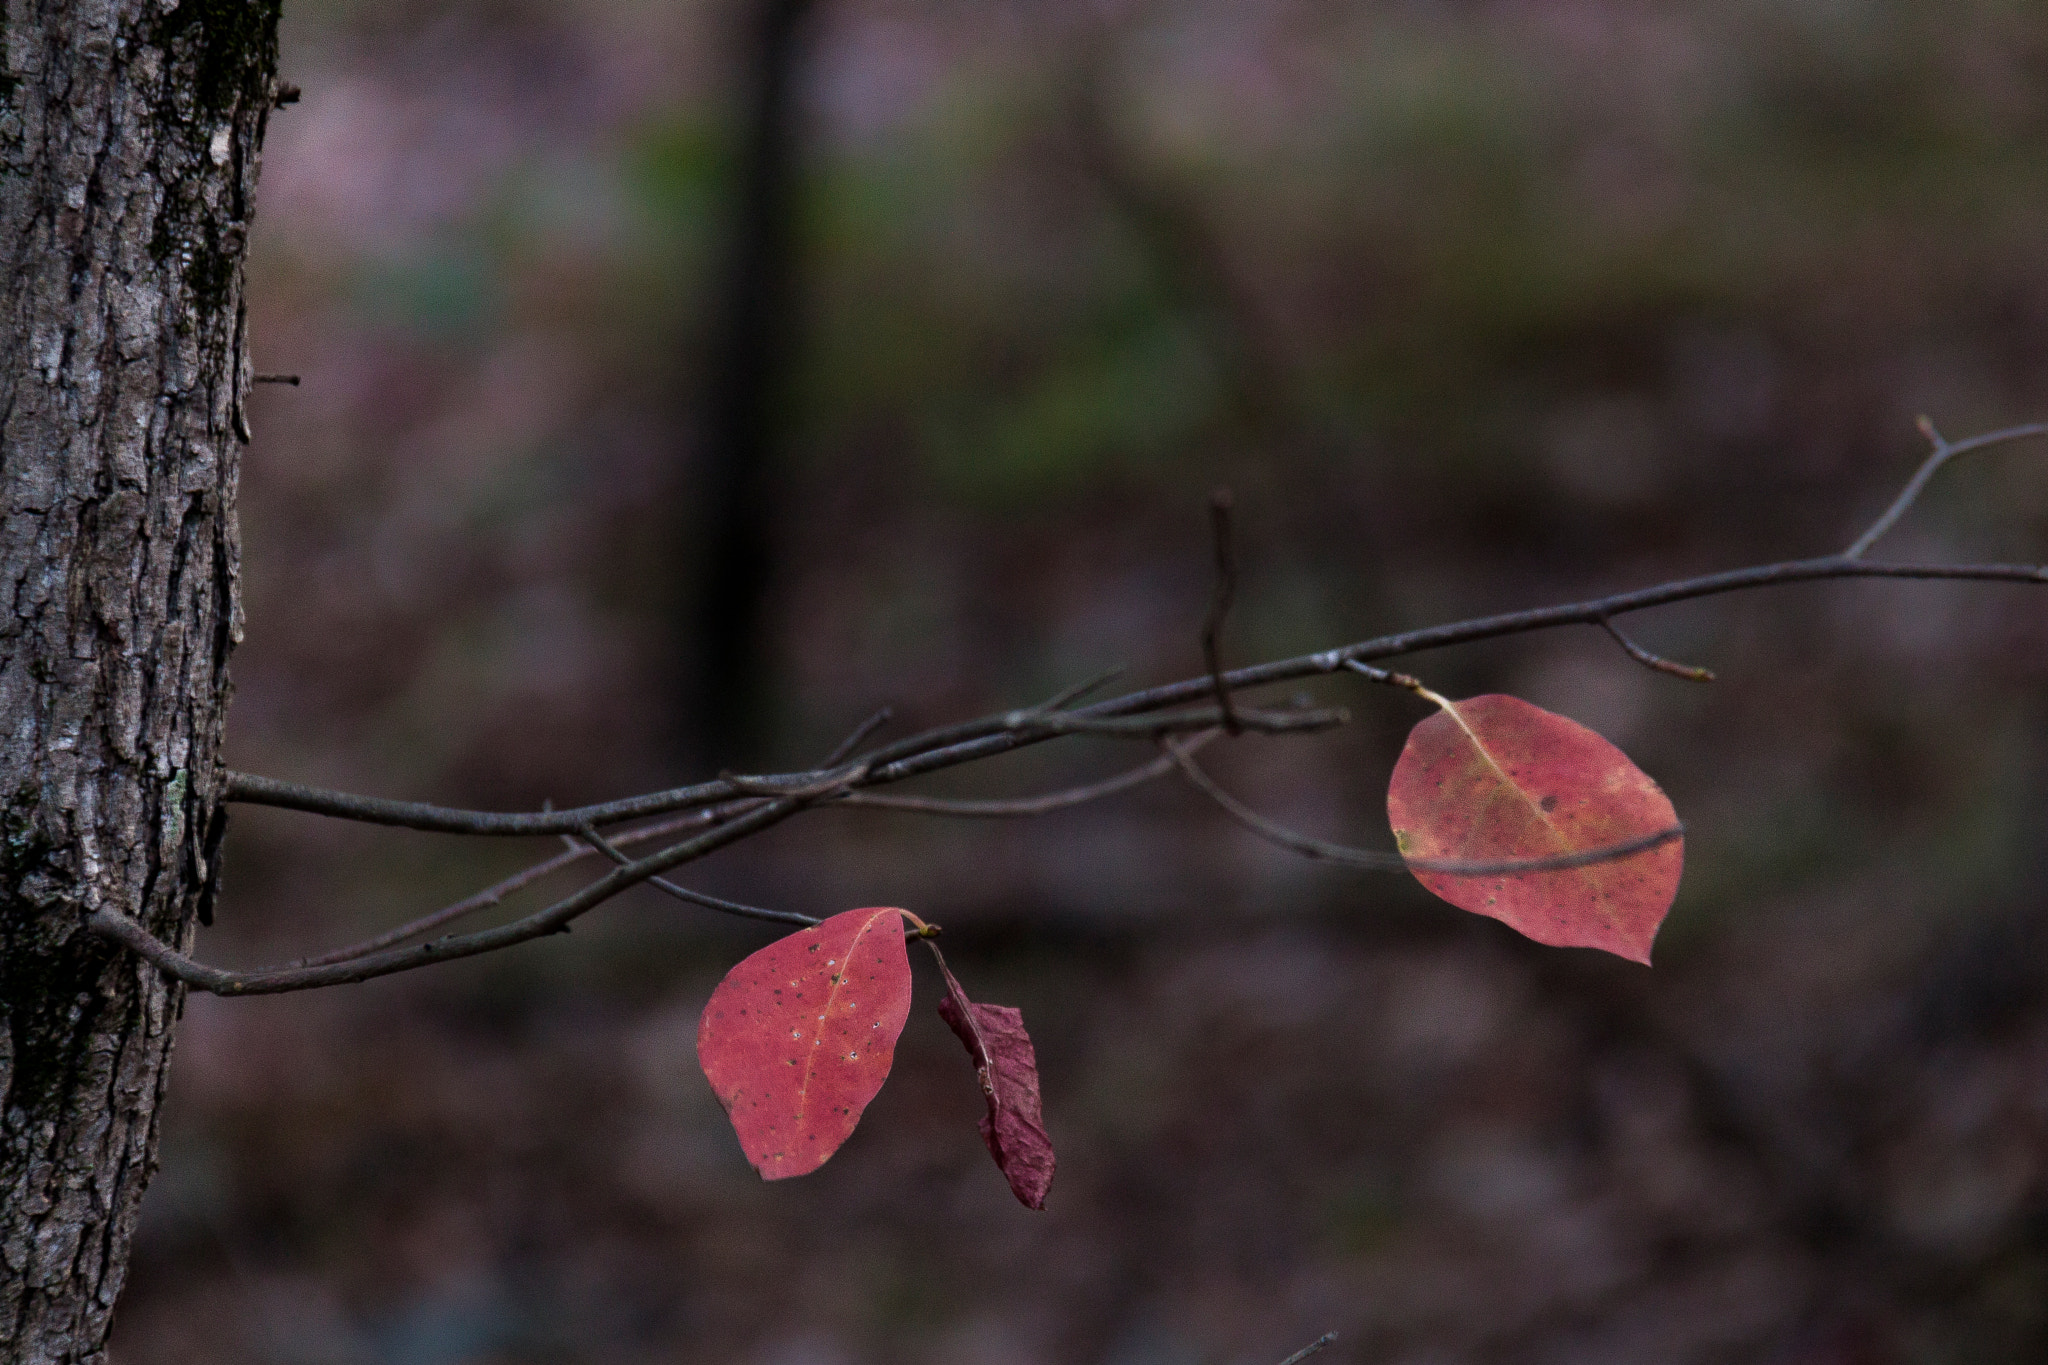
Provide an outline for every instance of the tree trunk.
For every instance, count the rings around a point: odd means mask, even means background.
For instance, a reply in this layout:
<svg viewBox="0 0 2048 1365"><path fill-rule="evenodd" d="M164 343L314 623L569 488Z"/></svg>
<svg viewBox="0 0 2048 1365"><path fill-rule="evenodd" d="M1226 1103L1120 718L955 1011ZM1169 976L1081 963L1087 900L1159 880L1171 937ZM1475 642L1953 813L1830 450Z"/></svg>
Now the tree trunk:
<svg viewBox="0 0 2048 1365"><path fill-rule="evenodd" d="M235 499L242 399L249 377L240 276L265 123L275 98L277 0L6 0L0 119L0 247L7 285L0 327L0 579L11 591L0 655L0 1363L101 1361L141 1197L154 1163L159 1108L182 992L139 960L82 930L81 916L101 906L134 918L163 940L187 946L210 903L221 824L216 761L228 692L227 655L239 632Z"/></svg>

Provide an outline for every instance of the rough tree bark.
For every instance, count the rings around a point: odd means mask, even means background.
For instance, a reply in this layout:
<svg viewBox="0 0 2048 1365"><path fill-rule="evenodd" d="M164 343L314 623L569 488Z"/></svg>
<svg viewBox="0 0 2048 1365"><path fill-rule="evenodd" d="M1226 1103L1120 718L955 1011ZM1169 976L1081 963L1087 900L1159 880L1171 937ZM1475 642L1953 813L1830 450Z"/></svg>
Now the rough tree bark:
<svg viewBox="0 0 2048 1365"><path fill-rule="evenodd" d="M277 0L6 0L0 97L0 247L7 282L0 335L0 580L10 592L0 651L0 1363L101 1361L141 1197L154 1166L158 1110L183 989L79 926L82 914L104 906L184 944L209 908L221 824L216 757L228 693L227 657L239 631L235 499L242 398L250 378L240 277L265 124L275 98Z"/></svg>

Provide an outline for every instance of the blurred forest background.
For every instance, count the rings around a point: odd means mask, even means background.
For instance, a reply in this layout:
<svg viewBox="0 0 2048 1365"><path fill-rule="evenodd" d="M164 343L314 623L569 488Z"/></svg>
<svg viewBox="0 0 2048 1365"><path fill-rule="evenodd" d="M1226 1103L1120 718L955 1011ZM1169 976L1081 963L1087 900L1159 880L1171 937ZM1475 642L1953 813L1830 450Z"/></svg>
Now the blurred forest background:
<svg viewBox="0 0 2048 1365"><path fill-rule="evenodd" d="M247 610L228 754L234 767L351 790L509 808L600 799L740 768L809 763L885 701L908 728L1025 703L1113 663L1141 682L1193 675L1210 584L1207 491L1235 487L1244 584L1225 648L1235 662L1845 545L1921 458L1916 413L1956 436L2048 415L2048 13L2028 0L545 0L286 0L283 73L306 93L272 118L249 282L257 367L306 377L256 394L242 482ZM1406 665L1452 695L1509 690L1599 728L1664 784L1690 828L1687 874L1651 971L1590 953L1539 949L1394 877L1293 862L1169 783L1035 824L961 825L873 811L819 812L687 873L704 890L816 914L899 903L943 924L953 966L980 998L1021 1004L1036 1036L1061 1169L1044 1215L1017 1208L973 1132L982 1103L924 979L893 1079L848 1147L813 1178L767 1187L748 1169L692 1056L698 1008L724 969L770 934L642 891L545 944L357 988L187 1007L162 1154L115 1340L122 1365L740 1362L744 1365L1267 1365L1333 1327L1332 1361L1867 1365L2048 1359L2048 598L2018 587L1839 583L1705 601L1629 619L1649 647L1720 672L1706 687L1648 672L1588 628L1417 656ZM553 849L364 830L241 807L209 960L285 959L401 921ZM1385 848L1384 781L1418 706L1392 691L1336 685L1358 719L1338 736L1212 747L1220 778L1299 828ZM1954 466L1883 549L1895 558L2048 558L2048 454L2014 447ZM1019 794L1116 770L1142 753L1071 740L957 775L935 792Z"/></svg>

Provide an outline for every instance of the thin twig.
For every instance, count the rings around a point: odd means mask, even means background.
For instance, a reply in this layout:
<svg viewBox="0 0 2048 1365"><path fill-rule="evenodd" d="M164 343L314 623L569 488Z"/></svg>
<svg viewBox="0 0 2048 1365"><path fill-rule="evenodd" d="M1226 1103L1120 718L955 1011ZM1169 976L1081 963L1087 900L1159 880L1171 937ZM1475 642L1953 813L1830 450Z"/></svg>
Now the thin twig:
<svg viewBox="0 0 2048 1365"><path fill-rule="evenodd" d="M1210 608L1201 637L1202 650L1224 731L1233 737L1242 733L1243 725L1234 711L1230 689L1224 678L1220 649L1220 632L1234 601L1237 584L1237 569L1234 552L1231 519L1234 497L1228 488L1218 488L1212 493L1210 505L1216 576Z"/></svg>
<svg viewBox="0 0 2048 1365"><path fill-rule="evenodd" d="M821 922L817 918L791 911L779 911L746 905L685 888L663 877L651 876L646 879L646 883L688 903L741 917L774 922L813 926ZM587 826L578 836L603 853L619 866L630 866L632 860L614 844Z"/></svg>
<svg viewBox="0 0 2048 1365"><path fill-rule="evenodd" d="M1843 559L1857 560L1913 506L1927 484L1942 467L1955 457L1978 450L2040 436L2048 436L2048 423L2027 424L1987 433L1951 444L1941 436L1929 418L1923 416L1918 419L1919 428L1934 448L1895 500L1875 522L1844 551Z"/></svg>
<svg viewBox="0 0 2048 1365"><path fill-rule="evenodd" d="M1770 564L1696 577L1575 603L1507 613L1393 634L1320 652L1227 671L1224 681L1237 691L1331 673L1360 662L1574 624L1596 624L1602 615L1618 615L1686 600L1764 587L1836 579L1954 580L2048 584L2048 566L2000 564L1937 565L1870 563L1832 555L1821 558ZM885 785L1041 742L1049 735L1010 730L984 721L960 729L980 730L923 750L905 741L912 751L901 757L872 755L875 764L861 786ZM1078 717L1112 717L1138 714L1212 695L1212 681L1205 676L1134 692L1069 713Z"/></svg>
<svg viewBox="0 0 2048 1365"><path fill-rule="evenodd" d="M763 799L756 797L674 818L619 835L609 841L585 842L582 837L595 832L587 825L576 833L561 833L567 851L525 869L466 898L360 942L288 963L292 969L322 966L348 961L403 943L479 911L496 906L508 896L599 850L610 851L738 814ZM1143 778L1130 773L1101 784L1092 792L1065 792L1019 802L1016 814L1040 813L1025 807L1060 808L1052 803L1071 804L1116 792L1171 770L1170 762L1162 759L1150 764ZM659 878L650 879L660 888L687 901L734 914L780 922L809 924L817 921L801 914L760 909L696 892ZM825 760L824 767L831 767L894 715L886 706L867 719ZM919 802L902 808L963 815L997 815L1002 802L985 803L991 810L942 810L928 798L896 798L903 802ZM1055 702L1100 684L1112 672L1065 691ZM890 797L866 797L865 804L891 804ZM1207 740L1200 735L1191 750Z"/></svg>
<svg viewBox="0 0 2048 1365"><path fill-rule="evenodd" d="M864 761L871 765L889 764L936 749L1015 730L1023 717L1037 717L1059 711L1122 674L1123 666L1114 666L1066 687L1033 707L998 713L930 730L904 738L867 755Z"/></svg>
<svg viewBox="0 0 2048 1365"><path fill-rule="evenodd" d="M836 767L850 755L877 730L892 719L894 715L893 708L885 705L865 720L836 747L820 766L826 768Z"/></svg>
<svg viewBox="0 0 2048 1365"><path fill-rule="evenodd" d="M1032 712L1010 712L924 732L875 751L856 763L770 777L730 778L571 810L513 813L467 811L337 793L236 773L226 774L226 798L421 830L494 835L560 834L693 808L714 807L689 819L717 822L699 836L620 868L543 911L497 929L297 968L234 974L192 962L130 922L102 911L87 917L90 928L127 944L196 987L232 994L268 992L355 981L503 947L566 928L573 919L630 885L764 829L811 805L1074 733L1165 735L1222 723L1222 709L1149 714L1208 696L1349 669L1380 682L1419 690L1413 678L1371 667L1366 661L1570 624L1610 624L1613 616L1685 600L1799 582L1860 578L2048 583L2048 567L2010 564L1869 564L1860 556L1903 515L1937 469L1960 453L2048 433L2044 423L1949 443L1928 428L1937 448L1890 507L1845 553L1709 574L1581 602L1507 613L1394 634L1333 649L1138 691L1070 711L1055 710L1091 686L1069 690ZM1495 863L1401 861L1401 865L1458 875L1495 875L1589 865L1679 837L1676 827L1635 842L1562 858ZM1351 849L1296 835L1244 810L1283 843L1315 856L1379 866L1394 855ZM1340 712L1245 712L1231 707L1238 720L1261 716L1275 730L1311 729L1341 719ZM426 918L436 920L494 903L488 891ZM522 886L544 872L531 868L510 881Z"/></svg>
<svg viewBox="0 0 2048 1365"><path fill-rule="evenodd" d="M802 781L786 777L754 777L728 773L722 774L721 779L739 792L764 797L778 797L809 801L837 794L852 787L864 776L867 765L866 760L837 769L803 775Z"/></svg>
<svg viewBox="0 0 2048 1365"><path fill-rule="evenodd" d="M1317 839L1283 827L1243 804L1222 788L1184 752L1184 748L1168 739L1166 746L1188 781L1247 829L1272 843L1307 857L1376 870L1407 870L1457 876L1502 876L1576 869L1625 858L1682 838L1683 825L1591 850L1545 857L1487 861L1409 858L1399 854L1357 848Z"/></svg>
<svg viewBox="0 0 2048 1365"><path fill-rule="evenodd" d="M566 851L526 868L466 898L367 939L285 964L290 969L321 966L355 959L401 944L473 914L500 904L507 897L591 855L596 850L565 833ZM614 841L619 847L642 843L736 815L758 803L756 798L744 802L698 811L619 834Z"/></svg>
<svg viewBox="0 0 2048 1365"><path fill-rule="evenodd" d="M1907 510L1936 469L1957 454L2048 432L2048 424L2033 424L1940 445L1886 512L1844 553L1700 576L1582 602L1490 616L1382 637L1320 652L1138 691L1084 708L1076 716L1107 718L1133 715L1192 700L1207 691L1244 689L1331 672L1370 660L1570 624L1597 624L1609 617L1684 600L1761 587L1840 578L1876 578L2048 582L2048 568L2034 565L1984 564L1942 565L1866 563L1860 555ZM518 814L454 810L419 803L378 800L230 772L224 785L227 800L274 805L343 818L453 833L506 835L572 832L579 824L609 824L727 800L740 792L728 782L714 782L556 813ZM915 735L868 756L869 769L858 786L883 785L1046 740L1066 730L1025 730L1007 713ZM815 772L754 780L755 789L808 786L827 776Z"/></svg>
<svg viewBox="0 0 2048 1365"><path fill-rule="evenodd" d="M1608 618L1602 617L1599 623L1631 658L1656 671L1697 682L1713 682L1717 676L1705 667L1682 664L1649 651L1624 633Z"/></svg>
<svg viewBox="0 0 2048 1365"><path fill-rule="evenodd" d="M1036 816L1070 808L1122 792L1173 772L1176 765L1170 757L1162 756L1146 764L1101 781L1026 798L978 800L899 795L852 791L833 801L833 806L856 806L962 818L1011 818ZM1197 733L1182 746L1191 754L1215 739L1220 728Z"/></svg>
<svg viewBox="0 0 2048 1365"><path fill-rule="evenodd" d="M489 812L355 795L234 771L224 773L224 800L264 805L361 822L440 833L506 837L571 834L586 826L603 826L726 801L744 794L799 797L830 789L848 774L834 762L806 772L756 777L726 775L716 780L587 806L534 812ZM864 761L868 764L896 761L937 748L1019 729L1019 717L1035 718L1054 711L1121 674L1121 668L1111 668L1063 690L1036 707L994 715L929 731L889 745Z"/></svg>
<svg viewBox="0 0 2048 1365"><path fill-rule="evenodd" d="M252 382L264 384L281 384L295 387L300 385L302 379L298 374L280 373L257 373L252 376Z"/></svg>
<svg viewBox="0 0 2048 1365"><path fill-rule="evenodd" d="M1129 716L1102 716L1084 712L1063 712L1040 716L1019 712L1015 718L1018 732L1042 731L1053 734L1077 733L1140 739L1219 727L1226 721L1219 707L1197 707L1176 712ZM1344 708L1305 708L1282 710L1238 708L1232 711L1240 730L1271 734L1314 732L1338 727L1348 722L1349 714Z"/></svg>
<svg viewBox="0 0 2048 1365"><path fill-rule="evenodd" d="M1322 1351L1337 1340L1338 1334L1333 1331L1327 1333L1281 1362L1280 1365L1297 1365Z"/></svg>
<svg viewBox="0 0 2048 1365"><path fill-rule="evenodd" d="M1600 623L1601 618L1724 593L1832 579L1892 579L2048 583L2048 566L2008 564L1939 565L1874 563L1832 555L1704 575L1575 603L1506 613L1389 635L1315 653L1227 671L1223 681L1237 691L1330 673L1372 660L1567 625ZM416 830L477 835L529 835L569 833L582 824L606 825L729 800L744 792L733 780L720 780L595 805L551 812L506 813L465 810L335 792L238 772L225 774L225 799ZM1019 723L1014 711L911 736L870 755L859 787L886 785L1089 729L1089 722L1138 715L1213 694L1213 681L1206 676L1142 690L1073 711L1036 726ZM745 780L747 790L784 795L835 782L841 774L818 770Z"/></svg>
<svg viewBox="0 0 2048 1365"><path fill-rule="evenodd" d="M1165 756L1104 781L1029 798L980 801L850 792L834 800L831 805L855 805L965 818L1027 817L1064 809L1125 791L1174 771L1173 761ZM575 835L563 834L569 850L527 868L464 899L363 941L285 964L291 968L315 967L352 960L408 941L501 903L506 897L601 850L602 846L583 842ZM738 814L761 800L752 798L726 806L698 811L613 836L604 842L620 849ZM792 912L767 911L728 902L653 877L654 882L672 895L730 913L794 923L816 922ZM1212 731L1195 734L1184 746L1190 754L1201 750L1218 732Z"/></svg>
<svg viewBox="0 0 2048 1365"><path fill-rule="evenodd" d="M747 812L690 839L618 868L543 910L501 927L445 938L317 967L228 971L197 962L153 937L138 923L104 909L92 911L84 921L89 930L126 945L170 975L196 989L229 996L278 993L347 984L495 951L568 929L575 919L643 880L777 824L804 808L807 802L787 799L762 802Z"/></svg>
<svg viewBox="0 0 2048 1365"><path fill-rule="evenodd" d="M1357 659L1345 659L1343 667L1374 682L1419 694L1426 690L1420 680L1408 674L1380 669Z"/></svg>
<svg viewBox="0 0 2048 1365"><path fill-rule="evenodd" d="M225 800L270 806L362 822L444 833L501 836L553 835L571 833L585 824L607 825L725 801L741 793L728 782L715 781L588 806L553 811L502 813L459 809L343 793L232 771L225 774Z"/></svg>
<svg viewBox="0 0 2048 1365"><path fill-rule="evenodd" d="M2010 564L1941 565L1876 563L1831 554L1699 576L1575 603L1511 612L1383 636L1332 649L1227 671L1223 680L1235 692L1350 669L1357 663L1568 625L1597 624L1602 618L1719 594L1833 579L1889 579L2048 583L2048 566ZM418 830L475 835L532 835L571 832L582 823L601 826L729 800L744 793L733 781L720 780L595 805L551 812L505 813L466 810L341 793L231 771L225 775L225 799ZM1082 731L1088 721L1133 716L1213 695L1213 681L1207 676L1144 689L1059 715L1065 724L1019 725L1017 712L998 714L908 737L867 756L868 771L857 787L886 785ZM832 772L816 770L747 780L751 790L784 794L835 779Z"/></svg>
<svg viewBox="0 0 2048 1365"><path fill-rule="evenodd" d="M1034 709L1043 712L1057 711L1075 703L1123 674L1125 666L1117 665L1102 670L1096 674L1064 689Z"/></svg>

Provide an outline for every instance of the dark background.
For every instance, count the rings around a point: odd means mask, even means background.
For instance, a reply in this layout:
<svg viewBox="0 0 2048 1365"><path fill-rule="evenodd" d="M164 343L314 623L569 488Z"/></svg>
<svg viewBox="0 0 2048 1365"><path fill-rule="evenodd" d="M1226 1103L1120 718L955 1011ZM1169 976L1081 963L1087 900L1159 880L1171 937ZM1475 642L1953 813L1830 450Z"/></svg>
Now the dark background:
<svg viewBox="0 0 2048 1365"><path fill-rule="evenodd" d="M243 486L247 613L228 754L235 767L353 790L510 808L600 799L743 767L807 764L884 701L910 728L1029 702L1112 663L1143 683L1199 672L1210 488L1235 487L1245 579L1226 648L1239 661L1845 545L1924 453L1916 413L1956 436L2048 415L2048 17L2025 0L1086 3L1082 0L290 0L283 71L306 95L272 120L249 289L258 368L306 376L256 395ZM981 1101L925 978L888 1087L852 1141L815 1177L763 1186L746 1165L692 1056L701 1001L764 931L639 892L548 943L357 988L187 1007L162 1155L115 1340L122 1364L640 1362L1269 1365L1329 1327L1339 1362L2020 1362L2048 1358L2048 598L2015 586L1813 585L1688 604L1630 620L1645 644L1721 673L1708 687L1649 673L1586 627L1418 656L1408 664L1442 692L1512 691L1600 729L1664 784L1690 828L1687 874L1651 969L1527 943L1394 877L1290 861L1168 783L1038 823L964 826L868 811L818 812L687 873L703 889L809 913L899 903L943 924L954 967L980 997L1022 1005L1037 1040L1061 1171L1044 1215L1016 1207L973 1132ZM210 961L278 961L400 922L553 848L478 844L238 808ZM1342 734L1212 748L1219 777L1298 827L1385 848L1384 782L1417 705L1389 690L1326 684L1358 717ZM1883 547L1898 558L2040 560L2048 550L2048 458L2020 446L1960 462ZM929 790L1008 795L1108 773L1143 754L1078 739L959 774Z"/></svg>

